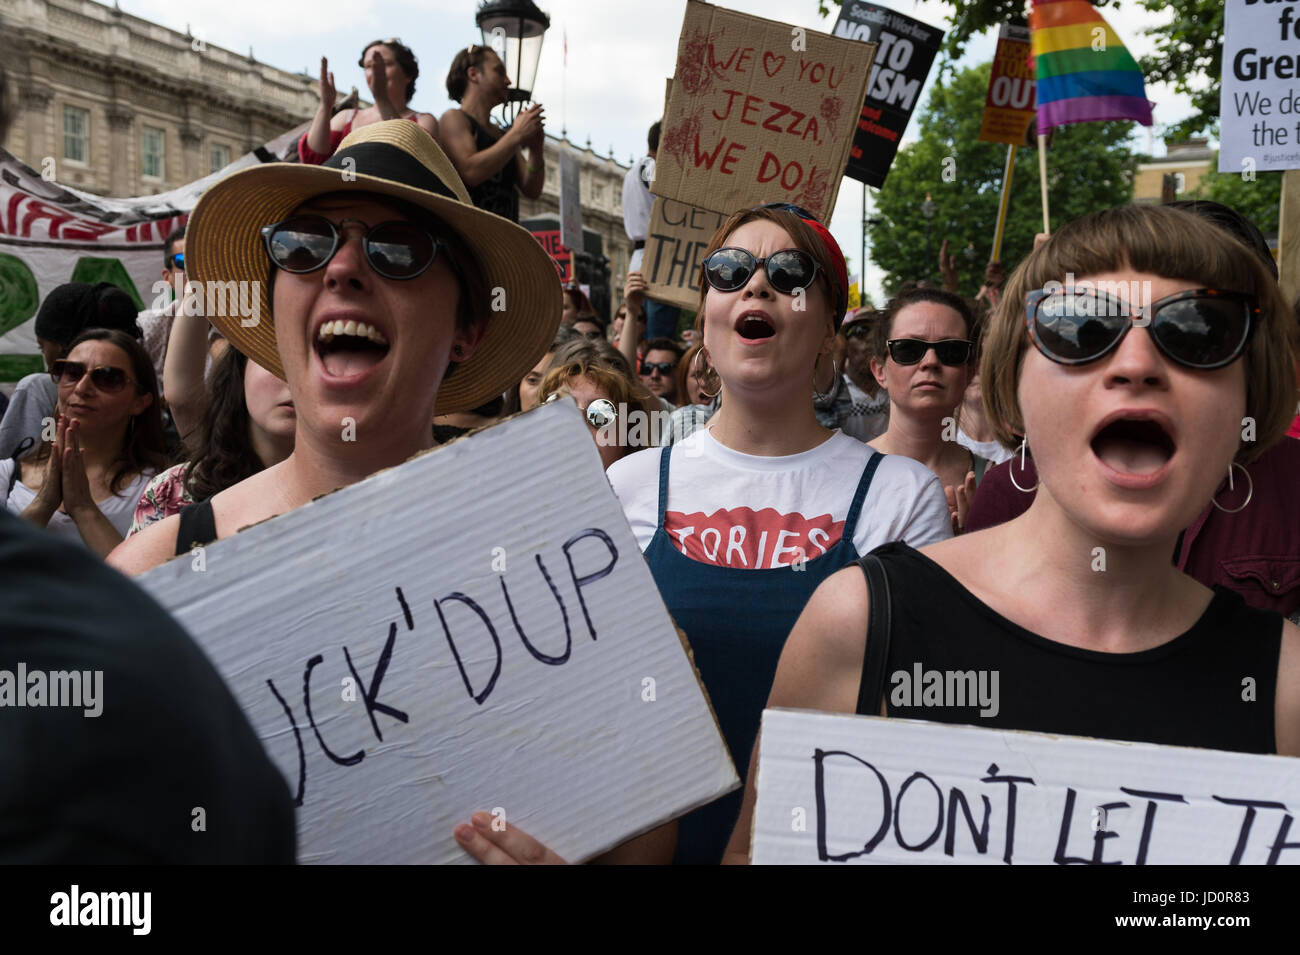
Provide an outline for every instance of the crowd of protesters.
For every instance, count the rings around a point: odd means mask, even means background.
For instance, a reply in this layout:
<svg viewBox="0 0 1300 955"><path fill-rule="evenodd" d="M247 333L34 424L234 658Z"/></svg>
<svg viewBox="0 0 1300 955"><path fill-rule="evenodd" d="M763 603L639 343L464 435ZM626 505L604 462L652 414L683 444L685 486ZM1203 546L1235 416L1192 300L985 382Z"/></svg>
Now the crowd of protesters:
<svg viewBox="0 0 1300 955"><path fill-rule="evenodd" d="M653 299L640 266L660 124L624 185L625 226L633 253L619 310L610 322L577 285L561 286L553 261L517 222L519 196L538 196L544 180L542 107L522 109L508 130L493 125L489 111L507 100L510 80L496 52L473 44L457 53L445 81L456 107L439 118L409 108L420 66L410 48L391 38L361 50L374 106L336 112L333 80L322 58L319 113L298 146L299 162L244 168L209 188L165 250L164 280L267 281L260 324L218 315L194 319L175 303L142 314L113 286L65 285L45 296L35 326L48 371L21 381L0 423L0 489L6 510L0 564L18 580L22 553L46 553L59 536L66 565L84 570L82 592L142 601L133 585L105 569L136 575L466 434L558 399L576 402L664 603L685 635L733 761L750 769L745 788L611 851L606 861L704 863L748 859L759 714L768 705L969 723L969 711L896 707L883 694L883 674L904 666L1001 672L1000 728L1300 756L1300 440L1296 425L1300 313L1283 298L1267 243L1249 220L1216 203L1116 207L1069 221L1018 263L991 263L977 298L961 297L944 243L941 287L907 282L880 308L851 308L844 254L824 223L797 205L777 202L733 211L705 249L693 310ZM292 812L283 782L260 754L245 802L244 861L292 858ZM453 836L483 862L562 861L517 827L491 828L478 815ZM19 841L30 858L172 858L173 846L147 849L144 822L117 851L96 831L93 852L41 831ZM258 745L213 673L200 667L193 679L237 727L234 747ZM1129 302L1096 290L1097 281L1152 289L1151 301ZM1265 706L1240 706L1241 673L1269 686ZM39 608L29 602L8 611L11 625L34 627ZM43 579L32 590L50 600L76 583ZM1098 575L1085 558L1103 543L1110 572ZM173 771L212 775L228 756ZM1059 286L1069 275L1095 283L1080 292ZM508 309L492 308L489 290L504 288ZM354 437L341 441L337 421L354 421ZM92 622L78 621L78 640L93 640Z"/></svg>

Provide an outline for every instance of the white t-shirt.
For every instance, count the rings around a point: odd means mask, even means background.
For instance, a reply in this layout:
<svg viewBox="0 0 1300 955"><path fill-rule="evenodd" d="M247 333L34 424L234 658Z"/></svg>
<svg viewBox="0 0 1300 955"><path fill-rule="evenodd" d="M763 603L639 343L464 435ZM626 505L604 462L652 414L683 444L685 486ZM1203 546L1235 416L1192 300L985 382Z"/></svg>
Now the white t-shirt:
<svg viewBox="0 0 1300 955"><path fill-rule="evenodd" d="M819 557L840 540L858 482L874 449L838 431L819 446L800 454L773 457L744 454L721 445L705 427L673 447L665 524L672 543L690 558L715 565L764 570ZM916 548L952 536L949 510L938 478L917 461L887 454L878 466L859 515L852 541L861 555L884 543L901 540ZM606 471L643 552L648 548L657 528L660 449L646 449L619 460Z"/></svg>
<svg viewBox="0 0 1300 955"><path fill-rule="evenodd" d="M625 231L629 239L644 241L647 237L648 227L652 212L653 198L649 191L649 180L653 177L654 161L651 157L645 156L631 167L625 176L622 194L622 203ZM643 250L638 249L634 252L629 264L629 272L640 270Z"/></svg>
<svg viewBox="0 0 1300 955"><path fill-rule="evenodd" d="M153 477L155 473L146 469L117 494L98 502L99 509L124 539L131 527L136 506L145 488ZM84 543L77 527L71 516L62 511L56 511L47 525L48 530L63 539L79 543ZM37 495L19 479L15 481L4 505L11 512L19 516ZM12 459L0 460L0 495L4 495L9 487L15 465Z"/></svg>
<svg viewBox="0 0 1300 955"><path fill-rule="evenodd" d="M976 455L990 462L990 466L999 464L1011 458L1016 452L1005 448L996 440L985 442L976 441L959 427L956 440L959 445L966 448Z"/></svg>

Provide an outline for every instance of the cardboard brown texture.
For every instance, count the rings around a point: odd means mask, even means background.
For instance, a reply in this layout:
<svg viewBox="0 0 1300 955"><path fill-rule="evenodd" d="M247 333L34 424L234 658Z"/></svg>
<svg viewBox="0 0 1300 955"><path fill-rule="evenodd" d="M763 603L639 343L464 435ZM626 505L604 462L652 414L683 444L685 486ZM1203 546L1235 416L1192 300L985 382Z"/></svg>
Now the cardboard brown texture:
<svg viewBox="0 0 1300 955"><path fill-rule="evenodd" d="M683 25L672 86L663 126L652 191L660 196L726 214L766 202L792 201L828 222L844 174L876 47L689 0Z"/></svg>
<svg viewBox="0 0 1300 955"><path fill-rule="evenodd" d="M755 863L804 864L823 862L1030 864L1300 864L1300 843L1290 822L1300 798L1300 759L1064 736L909 720L768 708L762 716L751 858Z"/></svg>
<svg viewBox="0 0 1300 955"><path fill-rule="evenodd" d="M648 286L647 294L649 298L691 310L698 308L700 267L706 249L714 233L727 217L720 213L687 205L674 200L657 197L654 202L641 269Z"/></svg>
<svg viewBox="0 0 1300 955"><path fill-rule="evenodd" d="M1000 31L978 140L1020 146L1033 144L1033 124L1036 105L1036 83L1034 70L1029 61L1031 46L1027 27L1004 24Z"/></svg>
<svg viewBox="0 0 1300 955"><path fill-rule="evenodd" d="M324 863L426 863L471 861L452 837L454 827L481 809L529 833L570 861L583 861L735 788L738 781L702 687L601 466L593 436L571 398L511 418L214 544L142 575L137 581L189 631L217 667L297 799L298 861Z"/></svg>

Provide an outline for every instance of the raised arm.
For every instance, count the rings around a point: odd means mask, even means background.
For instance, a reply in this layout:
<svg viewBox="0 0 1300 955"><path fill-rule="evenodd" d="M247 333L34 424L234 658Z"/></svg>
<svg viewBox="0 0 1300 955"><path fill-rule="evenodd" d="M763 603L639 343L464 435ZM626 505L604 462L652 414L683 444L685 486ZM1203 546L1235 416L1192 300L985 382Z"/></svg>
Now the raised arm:
<svg viewBox="0 0 1300 955"><path fill-rule="evenodd" d="M858 566L852 565L832 575L817 588L793 628L781 656L767 705L852 714L856 709L866 639L868 596L864 575ZM722 861L726 864L748 864L755 794L759 737L751 755L741 812Z"/></svg>
<svg viewBox="0 0 1300 955"><path fill-rule="evenodd" d="M164 361L163 380L163 393L180 438L187 444L196 433L206 411L207 399L205 372L208 350L208 334L209 322L202 308L188 309L201 314L187 314L186 302L176 302L175 314Z"/></svg>

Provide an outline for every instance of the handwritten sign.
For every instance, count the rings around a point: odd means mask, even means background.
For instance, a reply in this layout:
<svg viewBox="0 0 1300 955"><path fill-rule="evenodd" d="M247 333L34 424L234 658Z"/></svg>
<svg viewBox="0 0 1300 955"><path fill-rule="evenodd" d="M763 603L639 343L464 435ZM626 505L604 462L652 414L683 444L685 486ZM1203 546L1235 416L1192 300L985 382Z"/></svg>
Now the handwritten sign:
<svg viewBox="0 0 1300 955"><path fill-rule="evenodd" d="M659 196L654 202L648 230L642 267L650 298L692 310L698 307L700 291L700 266L709 243L726 216Z"/></svg>
<svg viewBox="0 0 1300 955"><path fill-rule="evenodd" d="M843 2L833 36L877 43L868 87L859 118L845 174L872 187L880 187L885 180L944 35L944 31L873 3Z"/></svg>
<svg viewBox="0 0 1300 955"><path fill-rule="evenodd" d="M1000 31L978 140L1019 146L1025 145L1032 136L1031 125L1035 119L1036 96L1035 72L1029 61L1031 49L1028 27L1003 24Z"/></svg>
<svg viewBox="0 0 1300 955"><path fill-rule="evenodd" d="M1300 831L1292 825L1300 809L1300 759L1058 736L905 720L770 709L762 717L752 860L756 863L819 863L1147 864L1300 864Z"/></svg>
<svg viewBox="0 0 1300 955"><path fill-rule="evenodd" d="M1300 168L1300 28L1296 9L1290 4L1268 4L1247 0L1225 0L1220 109L1220 138L1219 171L1253 176L1256 172Z"/></svg>
<svg viewBox="0 0 1300 955"><path fill-rule="evenodd" d="M700 684L603 470L588 427L570 399L528 412L157 568L138 580L195 637L226 680L297 800L300 862L469 862L451 835L455 825L481 809L536 836L570 861L582 861L733 789L739 783ZM524 488L516 461L535 462Z"/></svg>
<svg viewBox="0 0 1300 955"><path fill-rule="evenodd" d="M691 0L686 11L652 189L656 195L725 214L768 201L792 201L828 221L836 199L852 140L855 107L865 94L874 48Z"/></svg>

